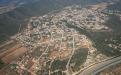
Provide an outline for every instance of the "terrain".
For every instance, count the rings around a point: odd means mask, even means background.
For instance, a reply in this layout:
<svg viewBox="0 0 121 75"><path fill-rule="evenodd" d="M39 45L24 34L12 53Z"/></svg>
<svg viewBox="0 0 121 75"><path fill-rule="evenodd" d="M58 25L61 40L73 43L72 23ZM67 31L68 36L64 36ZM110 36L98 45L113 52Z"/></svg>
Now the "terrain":
<svg viewBox="0 0 121 75"><path fill-rule="evenodd" d="M6 40L10 38L9 37L17 33L19 29L21 23L22 27L21 29L25 27L26 27L28 21L30 17L35 16L43 15L53 11L56 10L58 10L66 6L77 5L85 6L101 2L103 2L103 0L61 0L63 1L57 0L33 0L35 1L31 0L1 0L0 3L0 33L3 33L1 34L0 35L0 39L1 43ZM106 2L109 2L114 0L106 0Z"/></svg>
<svg viewBox="0 0 121 75"><path fill-rule="evenodd" d="M16 8L9 11L7 11L1 14L1 20L0 22L2 37L3 35L9 39L0 45L0 74L4 75L8 74L9 75L83 75L83 73L87 75L88 74L90 75L89 72L97 73L101 68L102 70L101 71L107 68L110 68L110 66L114 66L119 62L120 64L121 46L121 12L119 8L120 4L121 1L118 2L113 0L106 0L108 1L98 0L94 1L94 2L90 0L83 1L77 0L76 1L70 0L54 0L56 1L46 0L42 1L36 0L35 2L31 1L28 3L23 4ZM89 69L93 67L97 70L93 71ZM3 36L2 42L4 38L5 39ZM15 36L10 36L13 35Z"/></svg>

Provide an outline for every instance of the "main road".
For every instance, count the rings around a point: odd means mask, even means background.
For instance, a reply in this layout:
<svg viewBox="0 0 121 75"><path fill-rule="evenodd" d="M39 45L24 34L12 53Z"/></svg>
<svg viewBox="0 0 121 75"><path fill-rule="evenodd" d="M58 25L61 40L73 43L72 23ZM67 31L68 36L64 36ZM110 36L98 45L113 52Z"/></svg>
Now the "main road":
<svg viewBox="0 0 121 75"><path fill-rule="evenodd" d="M115 65L121 63L121 56L117 57L116 57L112 59L99 63L89 67L89 68L84 69L83 71L78 74L79 75L95 75L105 69Z"/></svg>

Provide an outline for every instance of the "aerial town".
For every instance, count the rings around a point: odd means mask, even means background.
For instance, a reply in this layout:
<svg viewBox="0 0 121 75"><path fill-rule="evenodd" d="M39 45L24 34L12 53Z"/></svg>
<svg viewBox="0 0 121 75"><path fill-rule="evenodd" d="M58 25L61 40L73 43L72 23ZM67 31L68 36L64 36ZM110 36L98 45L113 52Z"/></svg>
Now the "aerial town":
<svg viewBox="0 0 121 75"><path fill-rule="evenodd" d="M80 7L82 6L74 6L66 7L58 12L54 12L46 14L47 15L37 17L33 17L30 19L28 24L25 30L12 37L15 46L11 48L11 49L0 54L0 57L3 62L9 65L3 69L6 69L3 74L8 73L8 75L9 75L9 73L17 75L68 75L76 75L86 68L97 63L103 61L101 60L105 61L110 58L106 56L99 52L95 47L93 41L88 38L88 36L84 34L85 32L78 31L78 28L87 30L89 33L89 31L96 32L108 32L112 31L112 29L105 25L105 21L109 19L108 15L104 13L108 13L105 10L107 4L103 3L103 4L91 6L83 8ZM110 43L109 46L113 46ZM119 15L119 14L120 13L116 14ZM101 7L99 6L102 5Z"/></svg>

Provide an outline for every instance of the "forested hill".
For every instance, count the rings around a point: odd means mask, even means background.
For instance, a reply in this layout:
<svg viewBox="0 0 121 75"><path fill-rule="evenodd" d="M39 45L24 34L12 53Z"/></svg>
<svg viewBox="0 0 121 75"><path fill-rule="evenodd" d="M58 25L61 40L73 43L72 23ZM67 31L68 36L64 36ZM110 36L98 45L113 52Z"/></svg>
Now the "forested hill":
<svg viewBox="0 0 121 75"><path fill-rule="evenodd" d="M119 1L113 5L109 6L108 9L112 10L116 10L121 11L121 0Z"/></svg>

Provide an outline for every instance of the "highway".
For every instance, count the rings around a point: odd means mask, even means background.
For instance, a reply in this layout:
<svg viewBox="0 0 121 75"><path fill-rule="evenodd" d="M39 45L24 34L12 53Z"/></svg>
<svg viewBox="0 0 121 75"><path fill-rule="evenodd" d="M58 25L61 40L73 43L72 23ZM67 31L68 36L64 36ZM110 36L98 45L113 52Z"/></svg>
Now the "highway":
<svg viewBox="0 0 121 75"><path fill-rule="evenodd" d="M79 75L95 75L105 69L114 65L121 63L121 56L114 58L100 63L94 65L89 67L90 68L87 68L78 74Z"/></svg>

